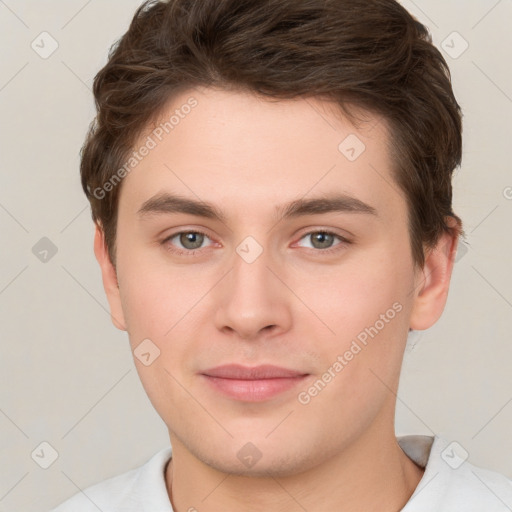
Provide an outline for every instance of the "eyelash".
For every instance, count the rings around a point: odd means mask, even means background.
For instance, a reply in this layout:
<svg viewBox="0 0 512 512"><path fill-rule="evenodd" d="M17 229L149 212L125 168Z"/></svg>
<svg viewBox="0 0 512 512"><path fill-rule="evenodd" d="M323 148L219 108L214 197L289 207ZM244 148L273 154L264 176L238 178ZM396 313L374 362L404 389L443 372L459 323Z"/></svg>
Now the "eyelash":
<svg viewBox="0 0 512 512"><path fill-rule="evenodd" d="M202 249L197 249L191 250L170 248L170 244L168 244L169 241L179 235L187 233L187 234L191 233L204 235L205 237L210 238L208 234L200 230L195 229L193 230L187 230L181 231L174 233L167 237L161 242L169 252L176 254L180 256L195 256L197 252Z"/></svg>
<svg viewBox="0 0 512 512"><path fill-rule="evenodd" d="M161 244L170 252L179 256L184 256L191 257L196 256L201 249L195 249L191 250L171 248L169 242L178 235L189 233L200 234L208 238L210 238L208 234L203 231L196 229L192 230L185 230L174 233L162 240ZM320 233L333 236L339 239L340 242L332 247L324 249L309 248L317 253L330 254L336 252L341 249L341 247L351 244L352 242L340 235L332 231L326 230L318 230L318 229L306 233L300 237L299 241L310 235Z"/></svg>

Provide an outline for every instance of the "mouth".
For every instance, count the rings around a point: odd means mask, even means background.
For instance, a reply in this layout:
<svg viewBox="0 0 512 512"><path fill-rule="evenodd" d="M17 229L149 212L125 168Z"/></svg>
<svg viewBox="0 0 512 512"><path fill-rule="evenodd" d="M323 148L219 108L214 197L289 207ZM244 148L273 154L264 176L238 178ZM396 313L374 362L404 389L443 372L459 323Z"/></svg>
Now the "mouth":
<svg viewBox="0 0 512 512"><path fill-rule="evenodd" d="M263 365L255 367L248 367L234 364L216 367L199 373L214 390L232 399L249 402L258 402L267 400L292 389L300 384L309 374L298 371L270 365Z"/></svg>

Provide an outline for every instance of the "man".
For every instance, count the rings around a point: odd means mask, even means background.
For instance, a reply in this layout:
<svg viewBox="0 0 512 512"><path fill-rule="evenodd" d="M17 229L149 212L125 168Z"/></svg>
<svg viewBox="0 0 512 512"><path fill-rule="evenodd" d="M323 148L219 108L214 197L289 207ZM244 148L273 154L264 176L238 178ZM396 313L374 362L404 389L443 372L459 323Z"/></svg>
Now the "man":
<svg viewBox="0 0 512 512"><path fill-rule="evenodd" d="M168 427L171 444L142 466L85 490L58 507L56 511L277 511L341 512L506 511L512 507L512 484L505 476L457 460L457 451L439 436L394 436L396 394L408 331L429 329L443 313L462 223L452 210L451 174L461 161L461 113L452 91L448 69L425 28L393 0L175 0L144 3L94 81L98 113L82 151L81 176L96 225L94 246L115 326L128 332L136 368L150 400Z"/></svg>

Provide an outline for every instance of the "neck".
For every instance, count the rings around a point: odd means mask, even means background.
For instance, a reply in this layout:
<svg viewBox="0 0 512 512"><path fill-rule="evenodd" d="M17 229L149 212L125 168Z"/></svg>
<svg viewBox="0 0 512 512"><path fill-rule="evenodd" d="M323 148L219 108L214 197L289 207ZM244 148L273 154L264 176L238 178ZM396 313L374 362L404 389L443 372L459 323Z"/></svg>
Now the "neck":
<svg viewBox="0 0 512 512"><path fill-rule="evenodd" d="M398 444L393 429L383 430L381 425L375 425L340 453L336 453L318 465L301 473L288 476L251 477L223 473L207 465L192 455L178 439L172 436L173 456L166 469L166 482L169 495L175 512L233 510L280 512L292 510L314 512L359 512L363 510L378 510L382 512L398 512L405 506L423 475L424 470L407 457Z"/></svg>

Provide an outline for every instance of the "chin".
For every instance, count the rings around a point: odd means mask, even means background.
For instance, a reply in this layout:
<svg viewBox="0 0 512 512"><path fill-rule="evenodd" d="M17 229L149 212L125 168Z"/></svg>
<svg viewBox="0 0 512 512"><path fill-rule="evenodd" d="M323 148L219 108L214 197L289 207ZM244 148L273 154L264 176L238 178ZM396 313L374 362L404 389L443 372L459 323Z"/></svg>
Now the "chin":
<svg viewBox="0 0 512 512"><path fill-rule="evenodd" d="M273 452L271 455L262 453L260 459L253 463L242 463L237 456L226 458L226 454L215 458L215 454L201 461L211 468L224 473L242 477L267 477L282 478L298 474L306 469L304 460L299 460L290 454L286 456Z"/></svg>

